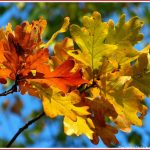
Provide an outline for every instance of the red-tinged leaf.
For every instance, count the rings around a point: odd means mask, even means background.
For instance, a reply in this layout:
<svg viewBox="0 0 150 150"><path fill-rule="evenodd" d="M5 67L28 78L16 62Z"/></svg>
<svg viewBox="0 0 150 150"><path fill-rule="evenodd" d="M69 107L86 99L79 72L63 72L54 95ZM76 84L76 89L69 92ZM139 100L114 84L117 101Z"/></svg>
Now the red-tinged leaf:
<svg viewBox="0 0 150 150"><path fill-rule="evenodd" d="M76 72L72 72L73 67L74 69L75 62L72 60L68 60L66 61L61 65L56 68L53 72L43 72L44 76L44 77L40 79L41 78L37 78L36 80L36 77L32 79L31 78L27 78L27 81L32 82L37 82L42 84L46 84L50 86L52 86L52 85L59 88L60 89L65 92L69 92L68 91L70 87L79 86L84 83L86 83L89 81L82 79L82 74L81 70L77 70Z"/></svg>
<svg viewBox="0 0 150 150"><path fill-rule="evenodd" d="M1 39L3 40L0 40L0 64L2 64L6 59L4 55L4 48L3 44L5 40ZM0 31L0 33L1 33L1 32Z"/></svg>
<svg viewBox="0 0 150 150"><path fill-rule="evenodd" d="M17 68L18 62L18 58L14 49L14 47L11 47L5 39L4 39L0 41L0 60L1 58L0 63L0 77L5 78L5 79L9 77L9 78L14 79L15 77L14 78Z"/></svg>
<svg viewBox="0 0 150 150"><path fill-rule="evenodd" d="M36 55L36 54L40 49L40 44L42 44L41 35L42 35L47 23L45 22L47 21L41 18L39 21L33 21L32 24L29 24L29 22L25 22L20 25L17 25L14 31L13 32L11 24L10 24L7 25L6 30L0 30L1 35L0 38L0 65L2 64L5 68L6 72L8 70L11 72L5 77L4 75L4 79L8 77L13 80L17 79L16 78L16 75L20 76L19 74L23 72L26 74L28 74L30 68L28 63L30 62L30 59L34 59L36 58L34 57L35 58L30 57L30 55L34 55L38 58L39 53ZM35 64L31 66L31 68L35 68L35 65ZM36 66L42 67L38 63ZM49 58L48 54L47 56L47 60ZM39 57L42 58L44 58L45 54L43 57ZM25 72L25 67L27 69ZM43 52L44 53L46 50ZM21 70L24 69L23 71ZM27 67L26 65L27 63ZM0 76L1 78L1 74Z"/></svg>
<svg viewBox="0 0 150 150"><path fill-rule="evenodd" d="M6 78L8 78L10 74L11 73L9 69L5 68L0 68L0 83L4 84L8 83L7 82Z"/></svg>
<svg viewBox="0 0 150 150"><path fill-rule="evenodd" d="M21 93L22 95L23 93L23 95L28 93L29 95L39 97L39 95L38 91L34 88L31 86L33 85L31 85L27 82L19 82L19 89Z"/></svg>
<svg viewBox="0 0 150 150"><path fill-rule="evenodd" d="M90 108L91 115L90 117L93 123L94 129L93 127L93 132L94 132L92 141L94 144L98 144L99 140L102 139L102 140L107 146L111 146L113 144L118 144L118 142L115 136L115 135L118 131L116 127L110 126L107 122L107 120L112 118L116 118L118 114L116 112L113 106L101 93L100 89L96 87L95 87L90 88L90 97L87 96L89 95L83 95L82 93L83 98L85 99L84 104L84 105L87 104Z"/></svg>
<svg viewBox="0 0 150 150"><path fill-rule="evenodd" d="M95 127L95 135L94 133L92 142L95 144L98 144L99 140L99 137L103 140L104 144L108 145L106 146L111 146L115 144L115 145L119 143L114 134L118 134L116 133L118 132L116 128L109 125L104 126L100 126L98 123Z"/></svg>
<svg viewBox="0 0 150 150"><path fill-rule="evenodd" d="M46 20L45 20L41 18L37 21L33 21L30 25L28 21L23 22L21 25L16 26L14 33L15 31L15 39L19 44L26 52L26 53L30 53L31 52L32 54L32 50L38 45L41 44L41 35L43 34L43 30L44 31L47 24Z"/></svg>
<svg viewBox="0 0 150 150"><path fill-rule="evenodd" d="M27 76L29 72L32 72L30 71L34 70L39 73L49 72L50 70L50 66L48 65L49 57L48 49L40 49L37 53L30 55L26 58L26 62L25 66L23 66L22 70L20 72L21 76Z"/></svg>
<svg viewBox="0 0 150 150"><path fill-rule="evenodd" d="M14 38L12 34L9 34L8 37L8 41L4 41L3 43L4 51L4 55L6 59L6 61L2 63L6 66L6 69L7 67L10 71L11 69L11 77L9 78L15 79L15 75L16 75L18 69L21 62L21 58L18 56L22 53L20 48L15 44L17 43L14 43Z"/></svg>
<svg viewBox="0 0 150 150"><path fill-rule="evenodd" d="M93 140L94 145L95 143L96 145L99 138L100 137L107 146L111 146L113 144L118 144L118 140L116 138L114 134L115 134L119 131L116 128L106 124L105 118L106 116L108 117L112 116L110 117L116 118L117 116L117 114L113 106L114 105L112 105L106 100L102 97L96 98L95 98L93 102L91 107L93 112L94 112L94 116L93 121L95 126L95 130L94 130L95 132Z"/></svg>

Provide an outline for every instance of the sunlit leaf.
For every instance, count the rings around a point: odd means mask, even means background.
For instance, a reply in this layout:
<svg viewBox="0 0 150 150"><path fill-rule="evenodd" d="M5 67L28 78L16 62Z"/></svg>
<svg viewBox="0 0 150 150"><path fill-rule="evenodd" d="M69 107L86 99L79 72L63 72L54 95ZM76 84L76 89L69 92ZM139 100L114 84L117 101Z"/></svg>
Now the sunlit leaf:
<svg viewBox="0 0 150 150"><path fill-rule="evenodd" d="M71 120L76 121L78 115L80 116L89 115L89 112L87 111L88 107L89 106L77 107L74 105L80 102L80 100L81 100L79 95L74 91L71 92L64 95L59 89L53 87L52 89L48 88L43 88L40 84L32 83L37 89L39 92L41 96L44 109L46 115L52 118L53 118L59 115L66 116L70 118Z"/></svg>
<svg viewBox="0 0 150 150"><path fill-rule="evenodd" d="M71 34L73 38L77 44L79 46L80 50L74 50L68 51L69 55L73 56L76 59L80 61L86 65L92 68L92 70L97 69L98 69L101 64L102 64L103 60L105 57L109 59L117 60L120 64L128 62L137 58L139 54L139 52L131 46L133 45L142 39L143 35L138 33L142 25L142 23L137 17L133 18L127 22L125 24L125 18L124 14L120 19L118 23L115 28L113 21L106 22L102 22L101 20L101 16L98 12L94 12L92 16L91 17L85 16L83 18L83 26L82 28L77 25L71 25L70 30ZM131 33L133 33L134 31L135 35ZM132 38L135 37L136 35L136 38Z"/></svg>
<svg viewBox="0 0 150 150"><path fill-rule="evenodd" d="M33 79L29 77L28 81L31 82L37 82L43 84L47 84L49 86L53 85L53 86L57 87L63 91L66 92L68 91L70 87L77 86L78 86L84 83L87 83L87 81L83 79L82 78L82 73L80 69L79 68L76 72L72 72L70 71L74 68L75 62L72 60L66 60L65 62L56 68L55 69L53 72L42 72L44 73L42 77L40 79L40 75L37 79L35 78L33 78Z"/></svg>
<svg viewBox="0 0 150 150"><path fill-rule="evenodd" d="M77 117L77 120L75 121L73 121L67 117L65 117L64 120L64 132L68 135L72 135L74 134L78 136L83 134L87 136L88 138L92 140L93 138L93 132L91 128L90 130L90 128L86 119L87 118L81 117Z"/></svg>

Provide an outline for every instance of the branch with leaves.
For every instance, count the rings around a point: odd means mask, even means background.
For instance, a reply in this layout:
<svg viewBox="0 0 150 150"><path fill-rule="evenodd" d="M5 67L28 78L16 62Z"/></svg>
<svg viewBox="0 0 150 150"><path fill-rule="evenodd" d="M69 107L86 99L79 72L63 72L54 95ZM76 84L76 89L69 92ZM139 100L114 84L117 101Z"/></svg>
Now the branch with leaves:
<svg viewBox="0 0 150 150"><path fill-rule="evenodd" d="M70 26L69 17L66 17L60 30L53 34L49 41L46 44L42 39L47 23L42 17L38 21L34 21L30 24L27 20L20 25L17 25L13 31L11 24L9 23L5 29L0 29L0 49L0 83L6 83L8 77L11 80L16 81L14 86L9 90L1 94L3 96L15 92L18 86L18 91L24 94L28 93L30 95L35 96L42 100L43 110L45 115L51 118L54 118L58 116L64 116L64 132L68 135L72 135L74 134L78 136L84 134L95 144L97 144L101 138L108 147L119 143L115 136L119 129L120 131L129 132L132 125L142 126L143 117L146 115L147 109L143 102L145 97L150 95L150 66L150 60L149 53L150 45L146 46L143 50L139 51L134 48L135 44L140 42L143 38L143 34L139 33L144 23L137 17L134 17L127 21L126 21L124 13L120 18L116 25L111 19L107 22L102 21L100 13L95 11L91 16L83 16L83 26L81 27L75 24L71 25ZM66 37L61 41L56 43L53 50L54 55L50 55L48 48L54 41L58 34L65 32L69 29L71 37ZM38 119L34 119L18 131L8 146L10 146L21 132ZM16 80L16 73L19 79Z"/></svg>
<svg viewBox="0 0 150 150"><path fill-rule="evenodd" d="M39 114L39 115L32 119L28 122L22 127L17 131L17 132L8 143L6 147L11 147L12 145L20 134L23 134L21 133L25 130L31 125L40 119L44 116L45 116L45 113L43 112ZM3 96L7 96L5 95L7 94L3 94L5 93L10 94L14 92L16 92L16 90L13 90L17 88L17 82L17 80L14 85L13 84L12 88L7 91L4 92L4 93L0 94ZM80 90L81 93L88 90L89 89L93 86L93 84L83 90L83 88L81 87L82 90ZM14 88L15 86L16 88Z"/></svg>

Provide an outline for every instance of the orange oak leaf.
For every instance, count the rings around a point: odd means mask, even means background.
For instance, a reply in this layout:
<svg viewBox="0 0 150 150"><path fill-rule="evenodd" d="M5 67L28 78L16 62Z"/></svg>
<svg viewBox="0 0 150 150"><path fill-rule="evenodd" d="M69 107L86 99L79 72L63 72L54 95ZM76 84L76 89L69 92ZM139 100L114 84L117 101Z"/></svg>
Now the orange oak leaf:
<svg viewBox="0 0 150 150"><path fill-rule="evenodd" d="M49 59L49 55L47 47L46 49L39 49L37 52L37 53L29 55L26 59L25 65L23 66L22 67L21 72L20 70L20 75L23 76L27 76L28 74L29 73L33 71L35 71L35 74L36 76L36 72L41 73L48 72L50 71L50 67L48 63Z"/></svg>
<svg viewBox="0 0 150 150"><path fill-rule="evenodd" d="M7 74L7 76L2 76L7 78L8 77L13 80L17 79L16 78L16 75L19 74L26 64L26 60L30 54L31 55L34 54L40 49L39 46L42 43L41 36L46 26L46 20L42 19L39 19L39 21L33 21L32 24L29 24L29 22L25 22L20 25L17 25L14 31L12 31L11 26L11 24L8 24L7 28L6 26L6 31L2 30L0 32L1 33L0 40L0 53L1 51L0 57L1 59L0 64L4 65L0 68L1 71L0 76L0 77L5 74Z"/></svg>
<svg viewBox="0 0 150 150"><path fill-rule="evenodd" d="M47 84L48 86L52 86L52 85L60 89L65 92L69 92L67 91L71 88L69 87L79 86L84 83L86 83L89 81L82 79L82 73L81 69L79 69L75 72L72 72L73 67L74 69L75 62L72 60L66 60L66 61L56 68L54 71L50 72L43 72L44 74L42 75L41 73L41 79L40 76L37 78L36 77L31 79L31 76L27 77L27 81L32 82L37 82L43 84Z"/></svg>
<svg viewBox="0 0 150 150"><path fill-rule="evenodd" d="M51 76L55 76L53 71L51 75L51 73L50 69L52 69L52 68L49 63L49 57L48 50L46 47L55 39L58 34L66 31L69 24L69 19L68 17L64 19L64 23L60 30L57 31L48 42L49 43L44 44L42 41L42 35L46 26L46 20L42 19L42 18L37 21L33 21L30 25L28 21L23 22L21 25L17 25L14 31L12 29L10 22L6 28L6 31L1 30L2 33L0 37L0 43L1 47L0 51L2 52L0 56L1 60L2 67L0 68L1 72L0 78L0 82L4 83L5 82L7 77L13 80L16 80L16 76L20 77L19 78L19 82L27 82L26 77L29 76L32 78L37 75L42 74L49 77L49 73L51 78ZM76 82L71 86L77 85L81 85L79 79L82 75L79 69L76 73L72 74L68 72L65 74L69 73L70 79L72 79ZM22 83L18 85L24 86L28 84ZM74 65L73 66L71 62L70 64L71 68L70 67L70 71ZM56 75L57 73L59 69L56 69ZM62 88L63 84L61 87L59 85L57 86L61 88ZM68 86L70 81L68 80ZM1 78L2 76L5 77L5 78ZM25 88L21 87L23 88L21 89L27 89ZM77 77L77 80L74 79ZM7 74L7 76L3 75ZM60 81L56 81L56 83L58 82ZM9 75L8 73L9 70ZM59 74L58 77L59 79Z"/></svg>
<svg viewBox="0 0 150 150"><path fill-rule="evenodd" d="M21 25L17 25L14 31L15 37L15 41L24 49L25 53L32 53L33 49L35 50L36 47L40 45L39 44L43 43L41 39L41 37L45 29L47 24L46 20L45 20L42 18L41 18L37 21L32 21L32 22L30 25L28 21L24 21Z"/></svg>
<svg viewBox="0 0 150 150"><path fill-rule="evenodd" d="M3 43L5 43L6 38L5 37L4 30L0 29L0 83L5 84L7 82L6 79L7 78L8 78L11 72L10 70L6 68L3 64L4 61L6 61L6 59L4 55L4 47Z"/></svg>

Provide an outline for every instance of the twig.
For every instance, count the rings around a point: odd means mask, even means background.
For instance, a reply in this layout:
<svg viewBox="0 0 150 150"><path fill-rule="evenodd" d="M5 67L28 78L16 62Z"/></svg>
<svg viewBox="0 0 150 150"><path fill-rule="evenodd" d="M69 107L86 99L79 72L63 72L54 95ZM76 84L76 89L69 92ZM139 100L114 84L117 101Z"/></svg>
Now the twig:
<svg viewBox="0 0 150 150"><path fill-rule="evenodd" d="M7 145L6 147L10 147L16 139L24 130L28 128L28 126L29 126L38 120L42 117L45 116L45 113L43 112L36 117L31 120L18 130L17 132L10 141Z"/></svg>
<svg viewBox="0 0 150 150"><path fill-rule="evenodd" d="M16 76L15 84L8 90L2 93L0 93L0 96L5 96L12 93L17 92L18 80L18 78L20 77Z"/></svg>
<svg viewBox="0 0 150 150"><path fill-rule="evenodd" d="M0 96L5 96L12 93L17 92L17 85L15 83L10 89L2 93L0 93Z"/></svg>

